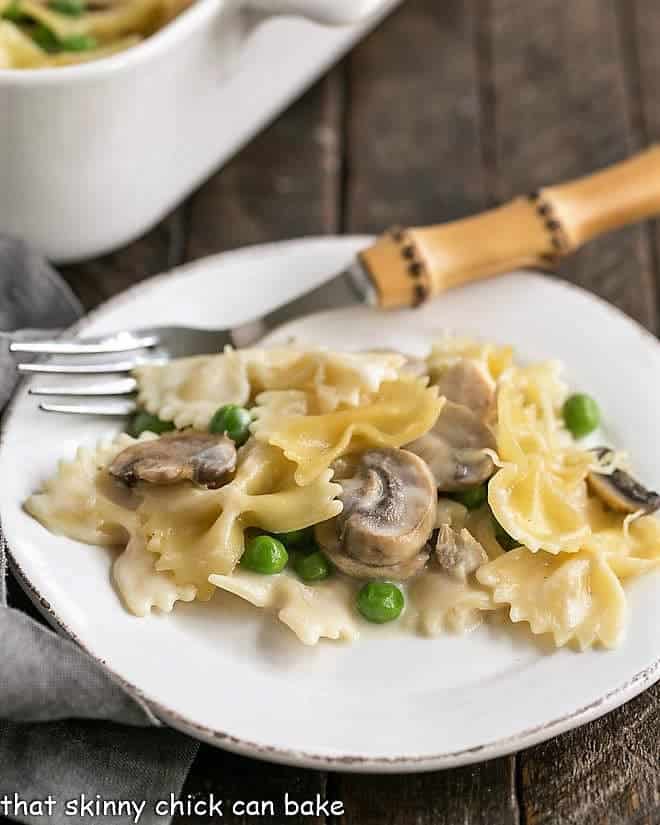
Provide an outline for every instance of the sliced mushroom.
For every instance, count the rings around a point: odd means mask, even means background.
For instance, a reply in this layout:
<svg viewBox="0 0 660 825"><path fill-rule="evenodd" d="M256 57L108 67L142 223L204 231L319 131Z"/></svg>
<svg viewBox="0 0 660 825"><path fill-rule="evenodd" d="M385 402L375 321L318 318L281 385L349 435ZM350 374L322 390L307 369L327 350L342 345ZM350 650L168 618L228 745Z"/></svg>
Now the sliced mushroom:
<svg viewBox="0 0 660 825"><path fill-rule="evenodd" d="M495 438L491 430L481 419L465 406L447 400L433 428L423 436L404 447L423 459L429 467L435 479L437 488L440 492L453 492L483 483L493 474L495 467L493 460L486 450L494 450L496 446Z"/></svg>
<svg viewBox="0 0 660 825"><path fill-rule="evenodd" d="M449 401L465 406L479 418L486 421L494 417L496 393L496 383L484 365L472 359L462 358L456 363L442 371L436 380L431 379L439 389L439 394L445 396Z"/></svg>
<svg viewBox="0 0 660 825"><path fill-rule="evenodd" d="M342 487L343 510L335 519L318 526L316 532L317 541L333 563L343 572L356 578L367 579L386 578L400 580L409 578L422 569L429 557L429 550L426 545L435 523L437 497L433 478L424 462L408 451L397 449L374 449L361 454L346 477L336 479Z"/></svg>
<svg viewBox="0 0 660 825"><path fill-rule="evenodd" d="M443 569L453 578L465 582L468 576L484 563L488 561L488 557L482 545L464 528L458 531L447 525L442 525L439 530L435 550L436 558Z"/></svg>
<svg viewBox="0 0 660 825"><path fill-rule="evenodd" d="M235 468L236 462L236 449L234 443L225 435L186 431L165 434L157 439L139 442L123 450L109 466L109 474L131 487L139 481L157 485L168 485L187 480L210 489L216 489L224 484Z"/></svg>
<svg viewBox="0 0 660 825"><path fill-rule="evenodd" d="M590 490L603 501L606 506L615 511L632 514L641 511L647 515L660 509L660 495L656 492L650 491L626 472L620 469L616 469L608 474L592 471L588 474L587 479ZM604 447L600 447L593 450L599 459L611 456L613 451Z"/></svg>

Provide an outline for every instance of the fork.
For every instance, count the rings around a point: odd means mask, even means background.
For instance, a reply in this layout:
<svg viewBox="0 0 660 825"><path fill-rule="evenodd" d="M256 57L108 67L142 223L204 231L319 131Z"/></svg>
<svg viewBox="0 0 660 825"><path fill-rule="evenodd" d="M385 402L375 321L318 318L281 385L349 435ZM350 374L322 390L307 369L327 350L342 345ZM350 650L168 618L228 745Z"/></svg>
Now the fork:
<svg viewBox="0 0 660 825"><path fill-rule="evenodd" d="M239 347L251 346L271 330L294 317L328 307L355 303L360 300L373 304L373 291L358 263L354 262L338 277L259 318L232 328L211 330L180 326L168 326L119 331L111 334L82 339L62 338L14 341L9 344L10 353L40 356L117 356L111 360L71 362L37 360L17 363L18 373L25 375L67 375L78 379L96 376L114 376L109 380L92 382L77 380L69 384L29 386L28 391L31 395L51 397L98 399L94 401L59 403L43 401L38 406L47 412L109 416L126 416L138 410L134 397L138 388L136 379L130 374L136 367L146 364L161 364L171 359L223 351L226 346Z"/></svg>
<svg viewBox="0 0 660 825"><path fill-rule="evenodd" d="M125 415L137 409L134 397L138 385L130 373L140 364L166 361L170 358L220 351L225 345L249 346L284 321L313 310L360 300L384 309L416 306L452 286L479 280L522 267L553 270L558 262L594 237L660 213L660 146L656 145L630 158L585 178L539 190L479 215L433 227L390 230L357 256L345 272L269 314L229 330L203 330L186 327L165 327L120 332L96 339L13 342L10 351L35 355L96 356L138 354L116 360L90 363L35 362L18 364L20 373L84 375L123 375L118 379L101 383L30 387L32 395L76 397L86 396L101 399L91 404L41 402L40 407L48 412L89 413L100 415Z"/></svg>

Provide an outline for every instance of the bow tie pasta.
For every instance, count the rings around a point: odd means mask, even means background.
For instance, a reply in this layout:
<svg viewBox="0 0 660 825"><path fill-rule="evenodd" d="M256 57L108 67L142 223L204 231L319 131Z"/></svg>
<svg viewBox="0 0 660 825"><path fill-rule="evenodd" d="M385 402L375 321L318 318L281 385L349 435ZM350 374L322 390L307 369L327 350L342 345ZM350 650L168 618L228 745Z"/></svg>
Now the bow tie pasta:
<svg viewBox="0 0 660 825"><path fill-rule="evenodd" d="M497 449L503 466L489 485L489 504L499 524L520 544L534 552L541 549L554 553L579 549L589 532L585 509L587 504L587 475L596 462L592 453L574 447L558 413L568 393L560 377L560 368L556 361L525 368L511 368L503 376L498 396Z"/></svg>
<svg viewBox="0 0 660 825"><path fill-rule="evenodd" d="M109 546L119 543L135 526L137 521L132 500L129 494L120 488L114 487L103 471L119 453L135 442L131 437L121 433L114 440L101 442L94 448L83 446L79 447L73 460L61 460L56 475L46 481L40 491L30 496L25 503L25 509L52 532L91 544ZM144 433L138 440L142 442L154 440L156 436L151 433ZM117 502L123 498L124 507Z"/></svg>
<svg viewBox="0 0 660 825"><path fill-rule="evenodd" d="M312 481L342 455L372 447L398 447L411 442L431 429L444 405L435 387L427 387L425 381L403 378L396 381L382 383L378 392L358 407L317 414L305 414L308 404L301 395L293 396L288 393L284 399L273 392L257 398L257 419L253 429L257 440L280 448L288 459L297 465L296 482L304 486Z"/></svg>
<svg viewBox="0 0 660 825"><path fill-rule="evenodd" d="M139 512L147 537L147 548L159 557L155 569L170 571L177 582L195 584L199 599L209 598L214 590L208 578L215 574L230 575L244 553L246 528L255 526L277 533L299 530L334 517L342 508L336 498L340 488L330 481L333 472L327 470L318 475L313 483L305 487L297 486L294 477L295 466L286 459L280 451L259 443L250 443L242 449L234 479L216 491L186 487L164 487L145 490Z"/></svg>
<svg viewBox="0 0 660 825"><path fill-rule="evenodd" d="M125 546L125 550L116 558L113 567L114 580L129 610L139 616L147 615L154 606L169 613L177 600L190 601L196 597L196 587L191 583L177 585L172 576L155 570L152 555L147 553L134 498L129 492L117 486L106 476L105 469L117 455L137 441L122 433L112 441L99 443L96 448L80 447L72 461L61 460L56 476L45 483L41 491L29 497L25 504L26 510L54 533L65 535L82 542L104 546ZM157 439L154 434L144 433L138 442L147 442Z"/></svg>
<svg viewBox="0 0 660 825"><path fill-rule="evenodd" d="M482 342L467 338L446 335L433 343L427 361L429 373L433 378L448 368L464 360L476 361L482 363L488 370L496 381L504 371L513 363L513 349L509 346L501 346L490 343Z"/></svg>
<svg viewBox="0 0 660 825"><path fill-rule="evenodd" d="M244 405L259 393L268 390L304 390L315 396L320 409L325 412L336 409L340 405L357 406L365 394L377 392L382 382L396 379L404 361L403 357L394 353L337 353L319 349L309 351L291 348L233 350L228 347L222 354L180 359L161 365L147 365L136 368L134 372L139 388L138 401L144 409L166 421L172 421L178 429L190 426L204 430L217 409L226 403Z"/></svg>
<svg viewBox="0 0 660 825"><path fill-rule="evenodd" d="M81 447L73 460L61 462L55 476L26 501L25 508L48 529L86 543L118 547L112 578L127 608L137 616L172 610L177 601L239 598L275 617L307 646L325 639L355 641L370 623L378 626L397 621L402 630L427 637L473 630L490 617L528 625L532 634L545 634L556 645L615 647L623 637L627 610L624 582L660 567L660 522L651 514L660 507L660 497L629 476L623 454L606 447L585 450L578 438L598 425L594 399L568 393L558 361L517 365L510 347L446 336L434 344L427 359L387 351L347 353L298 345L232 350L136 368L139 412L132 426L139 438L123 434L94 448Z"/></svg>
<svg viewBox="0 0 660 825"><path fill-rule="evenodd" d="M585 551L567 554L532 553L525 548L518 548L483 566L477 572L477 581L491 589L494 603L510 605L509 616L512 622L528 622L534 634L550 633L558 647L575 640L582 650L598 641L608 647L614 647L620 640L625 621L626 601L622 586L609 565L600 557Z"/></svg>
<svg viewBox="0 0 660 825"><path fill-rule="evenodd" d="M21 69L37 69L63 66L97 60L132 47L168 23L189 5L192 0L106 0L102 3L86 4L49 3L42 0L0 0L0 68Z"/></svg>

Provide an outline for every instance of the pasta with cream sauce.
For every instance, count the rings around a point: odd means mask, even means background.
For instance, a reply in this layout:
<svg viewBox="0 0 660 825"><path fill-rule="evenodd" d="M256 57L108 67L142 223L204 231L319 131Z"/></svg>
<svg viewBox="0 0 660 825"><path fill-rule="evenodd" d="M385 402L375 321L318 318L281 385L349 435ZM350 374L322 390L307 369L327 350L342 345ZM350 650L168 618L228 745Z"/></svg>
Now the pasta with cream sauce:
<svg viewBox="0 0 660 825"><path fill-rule="evenodd" d="M605 446L588 449L573 435L575 408L556 361L520 366L510 348L448 337L434 343L425 361L394 352L344 353L298 345L232 351L137 368L140 430L94 446L82 446L24 505L47 529L85 543L117 547L112 578L127 609L138 616L173 609L177 601L207 600L217 591L234 595L282 622L306 645L325 639L354 642L368 624L398 623L402 631L427 636L470 631L492 616L526 624L532 634L545 634L557 645L615 647L624 636L627 610L626 582L660 565L660 497L632 478L624 454Z"/></svg>
<svg viewBox="0 0 660 825"><path fill-rule="evenodd" d="M0 68L17 69L36 69L63 66L93 61L125 50L135 45L167 24L191 4L192 0L0 0Z"/></svg>

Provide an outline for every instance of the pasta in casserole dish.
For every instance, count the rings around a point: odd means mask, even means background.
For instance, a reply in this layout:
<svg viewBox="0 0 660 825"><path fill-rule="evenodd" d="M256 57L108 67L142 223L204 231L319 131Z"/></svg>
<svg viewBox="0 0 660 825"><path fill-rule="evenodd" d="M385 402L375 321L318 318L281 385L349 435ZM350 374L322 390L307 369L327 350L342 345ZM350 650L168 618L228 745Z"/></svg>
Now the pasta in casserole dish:
<svg viewBox="0 0 660 825"><path fill-rule="evenodd" d="M0 68L33 69L62 66L86 62L108 56L131 47L164 26L191 4L192 0L0 0Z"/></svg>

